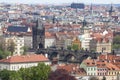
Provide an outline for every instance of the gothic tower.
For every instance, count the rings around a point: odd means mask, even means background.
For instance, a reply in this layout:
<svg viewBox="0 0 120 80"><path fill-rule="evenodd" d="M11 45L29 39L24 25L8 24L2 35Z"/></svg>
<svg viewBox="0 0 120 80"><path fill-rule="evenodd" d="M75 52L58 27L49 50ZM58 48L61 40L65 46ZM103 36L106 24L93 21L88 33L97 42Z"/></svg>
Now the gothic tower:
<svg viewBox="0 0 120 80"><path fill-rule="evenodd" d="M93 12L93 5L91 3L90 8L90 13L92 16Z"/></svg>
<svg viewBox="0 0 120 80"><path fill-rule="evenodd" d="M113 7L112 3L109 11L109 16L112 16L113 11L114 13Z"/></svg>
<svg viewBox="0 0 120 80"><path fill-rule="evenodd" d="M45 29L43 24L41 20L39 18L36 23L36 25L37 26L33 27L33 49L35 50L39 49L43 49L45 45Z"/></svg>
<svg viewBox="0 0 120 80"><path fill-rule="evenodd" d="M87 27L87 21L85 20L85 16L82 23L82 33L83 35L86 31Z"/></svg>

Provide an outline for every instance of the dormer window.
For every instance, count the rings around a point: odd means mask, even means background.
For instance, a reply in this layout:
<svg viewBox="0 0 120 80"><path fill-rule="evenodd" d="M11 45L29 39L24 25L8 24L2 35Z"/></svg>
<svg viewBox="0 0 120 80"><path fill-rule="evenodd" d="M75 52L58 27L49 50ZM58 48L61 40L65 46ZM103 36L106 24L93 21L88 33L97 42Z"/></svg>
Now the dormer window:
<svg viewBox="0 0 120 80"><path fill-rule="evenodd" d="M96 64L94 62L91 64Z"/></svg>
<svg viewBox="0 0 120 80"><path fill-rule="evenodd" d="M89 63L86 64L89 65Z"/></svg>

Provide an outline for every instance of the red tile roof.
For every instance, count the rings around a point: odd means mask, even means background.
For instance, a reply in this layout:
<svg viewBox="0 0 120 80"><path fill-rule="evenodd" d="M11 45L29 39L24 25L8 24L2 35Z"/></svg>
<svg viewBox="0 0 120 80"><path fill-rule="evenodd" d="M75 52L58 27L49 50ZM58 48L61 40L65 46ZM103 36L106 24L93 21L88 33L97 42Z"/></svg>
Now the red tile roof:
<svg viewBox="0 0 120 80"><path fill-rule="evenodd" d="M49 61L48 58L47 59L44 55L30 54L29 55L25 55L19 56L20 55L13 56L0 60L0 63L21 63L34 62L38 62Z"/></svg>
<svg viewBox="0 0 120 80"><path fill-rule="evenodd" d="M107 68L110 70L120 70L120 68L117 66L111 63L106 63Z"/></svg>
<svg viewBox="0 0 120 80"><path fill-rule="evenodd" d="M82 75L86 75L86 71L82 68L79 68L78 65L72 64L65 64L57 66L57 69L63 69L69 72L70 73L71 73Z"/></svg>
<svg viewBox="0 0 120 80"><path fill-rule="evenodd" d="M118 56L110 54L103 54L99 56L99 59L102 60L107 60L111 61L116 60L114 59L118 57ZM119 56L119 58L120 58L120 57Z"/></svg>

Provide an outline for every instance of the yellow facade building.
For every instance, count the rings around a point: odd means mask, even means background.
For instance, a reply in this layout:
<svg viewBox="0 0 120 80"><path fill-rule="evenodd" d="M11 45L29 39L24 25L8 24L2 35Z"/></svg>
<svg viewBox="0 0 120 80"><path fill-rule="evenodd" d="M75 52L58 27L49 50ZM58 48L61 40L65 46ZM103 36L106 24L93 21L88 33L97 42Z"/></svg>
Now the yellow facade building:
<svg viewBox="0 0 120 80"><path fill-rule="evenodd" d="M72 47L75 51L77 49L78 50L82 49L81 48L81 42L78 37L75 37L72 42ZM75 48L76 46L76 49Z"/></svg>

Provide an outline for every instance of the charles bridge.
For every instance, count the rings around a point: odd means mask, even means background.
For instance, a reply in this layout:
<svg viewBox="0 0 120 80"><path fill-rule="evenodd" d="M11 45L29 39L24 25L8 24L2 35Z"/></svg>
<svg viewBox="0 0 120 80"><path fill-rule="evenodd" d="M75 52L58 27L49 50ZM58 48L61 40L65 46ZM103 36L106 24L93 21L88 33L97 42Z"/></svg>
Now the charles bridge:
<svg viewBox="0 0 120 80"><path fill-rule="evenodd" d="M101 53L92 52L94 51L82 50L75 50L77 51L69 50L60 49L52 48L46 48L48 49L40 48L42 49L38 49L36 52L36 54L42 54L47 55L50 60L53 60L54 57L57 57L59 61L63 62L74 63L81 63L83 60L89 58L87 57L91 57L93 59L97 59L97 56Z"/></svg>

